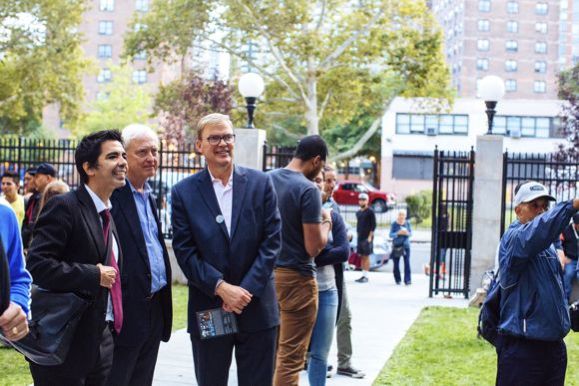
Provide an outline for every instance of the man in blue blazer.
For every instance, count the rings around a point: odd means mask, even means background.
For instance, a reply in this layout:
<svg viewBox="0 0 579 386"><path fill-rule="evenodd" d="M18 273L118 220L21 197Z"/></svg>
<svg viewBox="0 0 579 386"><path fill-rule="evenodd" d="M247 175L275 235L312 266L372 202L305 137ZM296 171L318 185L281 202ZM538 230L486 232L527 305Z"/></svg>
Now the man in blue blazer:
<svg viewBox="0 0 579 386"><path fill-rule="evenodd" d="M212 114L202 118L197 125L196 149L205 157L207 166L204 170L179 182L172 190L172 203L173 247L180 266L189 281L189 299L188 330L191 336L197 382L201 386L226 386L233 348L235 347L239 386L268 386L272 383L279 311L274 287L273 268L281 246L281 223L275 191L269 177L258 171L233 165L234 135L232 123L226 115ZM219 308L235 314L239 332L201 340L196 312Z"/></svg>

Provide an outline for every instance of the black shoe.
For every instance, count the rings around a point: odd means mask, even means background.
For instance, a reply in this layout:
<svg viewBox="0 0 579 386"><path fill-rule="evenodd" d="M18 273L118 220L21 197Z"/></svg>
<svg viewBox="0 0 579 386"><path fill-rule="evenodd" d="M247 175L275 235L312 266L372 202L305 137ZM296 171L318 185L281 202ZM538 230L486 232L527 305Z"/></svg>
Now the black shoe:
<svg viewBox="0 0 579 386"><path fill-rule="evenodd" d="M355 280L356 282L361 283L366 283L368 282L368 278L364 276L360 277L359 279Z"/></svg>
<svg viewBox="0 0 579 386"><path fill-rule="evenodd" d="M350 366L351 367L345 368L339 368L338 366L337 373L338 374L348 376L354 378L360 379L365 377L365 373Z"/></svg>
<svg viewBox="0 0 579 386"><path fill-rule="evenodd" d="M412 284L411 282L406 282L405 285L408 286Z"/></svg>
<svg viewBox="0 0 579 386"><path fill-rule="evenodd" d="M401 285L401 282L400 281L396 281L396 285Z"/></svg>

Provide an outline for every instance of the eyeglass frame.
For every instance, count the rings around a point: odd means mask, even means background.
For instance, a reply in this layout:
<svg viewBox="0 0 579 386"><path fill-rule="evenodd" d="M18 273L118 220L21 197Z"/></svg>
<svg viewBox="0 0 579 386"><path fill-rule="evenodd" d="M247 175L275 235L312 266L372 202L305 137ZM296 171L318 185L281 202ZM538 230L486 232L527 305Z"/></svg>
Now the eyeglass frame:
<svg viewBox="0 0 579 386"><path fill-rule="evenodd" d="M215 146L219 145L222 140L226 145L235 143L236 135L232 133L231 134L217 135L212 135L205 138L204 138L210 145ZM229 141L226 137L230 138Z"/></svg>

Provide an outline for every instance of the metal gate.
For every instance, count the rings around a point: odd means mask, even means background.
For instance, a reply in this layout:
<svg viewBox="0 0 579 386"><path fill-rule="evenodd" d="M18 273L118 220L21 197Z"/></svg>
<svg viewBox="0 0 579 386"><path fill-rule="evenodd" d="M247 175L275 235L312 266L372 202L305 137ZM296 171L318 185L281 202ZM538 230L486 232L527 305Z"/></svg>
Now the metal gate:
<svg viewBox="0 0 579 386"><path fill-rule="evenodd" d="M440 294L447 296L454 294L461 294L467 299L469 294L469 281L471 261L472 229L473 189L475 155L474 150L467 152L446 152L435 149L434 156L432 214L432 232L429 297Z"/></svg>

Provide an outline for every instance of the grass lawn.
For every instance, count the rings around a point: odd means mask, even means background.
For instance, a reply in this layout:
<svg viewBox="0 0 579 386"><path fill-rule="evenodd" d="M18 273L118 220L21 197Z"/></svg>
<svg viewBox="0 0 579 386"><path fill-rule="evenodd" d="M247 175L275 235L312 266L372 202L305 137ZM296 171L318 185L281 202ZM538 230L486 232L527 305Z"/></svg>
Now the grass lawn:
<svg viewBox="0 0 579 386"><path fill-rule="evenodd" d="M494 385L496 373L496 353L493 347L484 340L476 338L476 326L478 315L478 309L460 309L441 307L426 307L398 346L374 383L374 386L387 385ZM566 386L579 386L579 367L575 365L579 354L579 334L571 332L566 339L569 358L566 379Z"/></svg>
<svg viewBox="0 0 579 386"><path fill-rule="evenodd" d="M2 347L0 350L0 386L23 386L32 384L32 378L30 375L28 365L23 356L11 349ZM186 327L187 313L187 307L188 291L187 286L174 284L172 288L173 290L173 331Z"/></svg>

